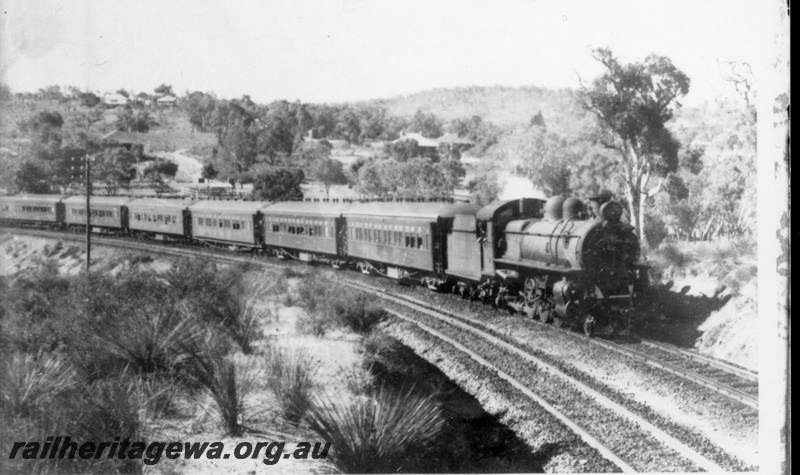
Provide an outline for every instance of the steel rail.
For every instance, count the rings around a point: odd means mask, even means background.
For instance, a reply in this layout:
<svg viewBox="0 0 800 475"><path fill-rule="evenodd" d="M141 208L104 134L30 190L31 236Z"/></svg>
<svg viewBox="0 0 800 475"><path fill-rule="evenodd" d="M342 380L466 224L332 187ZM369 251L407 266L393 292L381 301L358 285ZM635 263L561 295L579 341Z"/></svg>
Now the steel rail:
<svg viewBox="0 0 800 475"><path fill-rule="evenodd" d="M567 416L519 381L497 367L473 351L449 337L417 320L390 309L384 309L390 314L397 318L411 323L437 338L448 343L474 360L479 364L494 373L500 378L506 381L519 391L542 407L570 429L590 446L596 449L605 458L619 467L623 472L632 473L638 472L634 468L618 456L608 447L575 423Z"/></svg>
<svg viewBox="0 0 800 475"><path fill-rule="evenodd" d="M663 361L648 355L616 343L600 339L592 339L593 343L620 353L651 366L658 368L713 390L730 398L756 409L759 409L758 397L707 377L669 362Z"/></svg>
<svg viewBox="0 0 800 475"><path fill-rule="evenodd" d="M649 432L654 438L706 470L713 472L723 472L723 468L665 432L642 417L633 413L626 408L558 369L518 347L496 337L476 327L480 326L489 330L485 324L464 317L456 316L448 311L443 311L421 301L404 296L400 296L384 289L380 289L355 281L345 280L345 282L356 287L430 316L452 325L471 332L491 343L508 351L512 352L544 369L575 387L608 408Z"/></svg>
<svg viewBox="0 0 800 475"><path fill-rule="evenodd" d="M597 338L587 338L579 337L572 332L565 328L554 327L547 325L551 329L560 331L575 338L580 338L584 341L609 349L650 365L710 389L753 408L758 409L758 397L698 373L668 362L660 360L654 357L634 350L613 342ZM398 298L405 299L416 304L448 315L453 318L468 322L474 325L478 325L488 329L486 325L476 320L458 315L445 309L438 309L420 300L398 294L392 294ZM547 324L534 320L530 320L543 325Z"/></svg>
<svg viewBox="0 0 800 475"><path fill-rule="evenodd" d="M749 380L754 382L758 382L758 373L745 369L737 367L719 360L708 357L694 352L646 339L641 339L641 344L680 356L686 357L720 370L738 377Z"/></svg>

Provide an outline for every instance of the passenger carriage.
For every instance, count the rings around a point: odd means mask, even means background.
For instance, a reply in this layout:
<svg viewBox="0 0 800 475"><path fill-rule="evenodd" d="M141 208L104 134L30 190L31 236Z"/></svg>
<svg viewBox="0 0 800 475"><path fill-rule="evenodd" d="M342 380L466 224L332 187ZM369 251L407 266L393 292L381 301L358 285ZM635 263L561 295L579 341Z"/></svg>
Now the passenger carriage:
<svg viewBox="0 0 800 475"><path fill-rule="evenodd" d="M347 245L348 255L363 273L375 272L395 279L418 279L433 288L437 288L446 282L445 271L448 267L447 236L457 215L474 215L478 209L477 205L465 203L431 202L375 202L354 205L343 213L347 223Z"/></svg>
<svg viewBox="0 0 800 475"><path fill-rule="evenodd" d="M10 223L29 225L35 225L39 224L46 225L63 224L65 216L63 202L64 196L60 195L23 195L19 196L6 196L0 197L0 220Z"/></svg>
<svg viewBox="0 0 800 475"><path fill-rule="evenodd" d="M127 203L131 201L131 198L118 197L92 196L90 200L90 224L94 231L103 233L114 232L120 232L129 228ZM64 200L66 224L75 227L86 225L86 196L72 196Z"/></svg>
<svg viewBox="0 0 800 475"><path fill-rule="evenodd" d="M252 249L261 248L263 237L263 218L261 210L270 203L266 202L220 201L213 200L208 200L195 203L189 206L193 221L192 234L195 240L218 245L241 247Z"/></svg>
<svg viewBox="0 0 800 475"><path fill-rule="evenodd" d="M161 240L189 239L192 234L189 206L194 202L190 200L141 198L133 200L127 203L129 215L129 228L132 233Z"/></svg>
<svg viewBox="0 0 800 475"><path fill-rule="evenodd" d="M289 258L309 262L320 262L329 263L337 269L346 263L347 254L345 220L341 214L354 205L348 203L330 202L283 202L264 207L264 242L268 249L280 258Z"/></svg>

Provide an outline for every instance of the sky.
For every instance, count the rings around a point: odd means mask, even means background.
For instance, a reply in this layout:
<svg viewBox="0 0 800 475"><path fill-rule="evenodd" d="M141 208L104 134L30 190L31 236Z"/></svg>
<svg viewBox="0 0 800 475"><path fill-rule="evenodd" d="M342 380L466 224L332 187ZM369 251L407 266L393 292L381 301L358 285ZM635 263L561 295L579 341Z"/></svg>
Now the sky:
<svg viewBox="0 0 800 475"><path fill-rule="evenodd" d="M479 0L379 1L357 0L298 1L193 0L0 0L3 16L0 33L0 75L13 92L32 91L51 84L78 86L82 90L113 91L119 89L150 92L161 83L171 84L178 94L199 89L226 99L246 94L263 103L278 99L307 102L345 102L403 95L430 89L469 86L535 86L553 88L577 88L601 73L601 66L591 56L593 48L608 47L624 62L642 60L650 54L667 56L692 79L692 88L684 103L691 104L735 94L718 64L731 61L762 62L765 34L770 34L761 22L764 2L753 0L687 0L663 1L639 0L546 1L542 0Z"/></svg>

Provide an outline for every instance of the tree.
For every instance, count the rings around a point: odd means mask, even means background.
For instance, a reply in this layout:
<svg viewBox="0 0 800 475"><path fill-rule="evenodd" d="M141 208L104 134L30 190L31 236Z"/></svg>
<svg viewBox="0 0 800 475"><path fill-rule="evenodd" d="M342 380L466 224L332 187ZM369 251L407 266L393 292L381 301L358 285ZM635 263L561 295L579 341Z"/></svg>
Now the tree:
<svg viewBox="0 0 800 475"><path fill-rule="evenodd" d="M441 168L425 157L417 157L404 162L398 162L394 160L376 160L360 168L357 188L359 192L365 195L383 198L427 198L442 197L452 192L451 181L446 177Z"/></svg>
<svg viewBox="0 0 800 475"><path fill-rule="evenodd" d="M531 118L530 123L531 126L536 126L546 128L545 120L541 111L539 111L538 113Z"/></svg>
<svg viewBox="0 0 800 475"><path fill-rule="evenodd" d="M173 162L158 158L145 168L143 174L145 178L151 183L159 198L163 193L169 189L168 182L175 177L179 166Z"/></svg>
<svg viewBox="0 0 800 475"><path fill-rule="evenodd" d="M207 164L202 167L201 173L201 177L206 180L212 180L216 178L218 174L217 170L213 164Z"/></svg>
<svg viewBox="0 0 800 475"><path fill-rule="evenodd" d="M413 139L406 139L395 142L390 142L385 145L385 153L398 162L404 162L416 157L422 156L422 152L420 149L417 141Z"/></svg>
<svg viewBox="0 0 800 475"><path fill-rule="evenodd" d="M86 107L92 108L96 106L101 103L101 98L95 94L91 92L84 93L80 93L79 99L80 99L82 105Z"/></svg>
<svg viewBox="0 0 800 475"><path fill-rule="evenodd" d="M166 96L170 95L174 95L174 93L171 85L168 85L164 83L162 83L162 84L155 88L154 92L159 95Z"/></svg>
<svg viewBox="0 0 800 475"><path fill-rule="evenodd" d="M479 205L484 206L497 199L501 191L501 188L496 173L492 172L479 174L475 179L470 181L467 187L472 194Z"/></svg>
<svg viewBox="0 0 800 475"><path fill-rule="evenodd" d="M193 127L202 132L207 132L211 122L211 117L216 106L217 99L213 94L196 91L187 94L185 98L181 101L181 105L187 114L189 120Z"/></svg>
<svg viewBox="0 0 800 475"><path fill-rule="evenodd" d="M29 159L21 163L14 175L14 186L21 192L39 194L51 193L50 180L50 176L44 164L37 160L33 159Z"/></svg>
<svg viewBox="0 0 800 475"><path fill-rule="evenodd" d="M600 125L600 133L596 140L607 148L615 151L632 222L643 242L647 248L644 217L648 202L660 189L666 176L677 169L679 144L665 125L673 116L674 110L680 106L678 99L689 92L690 79L672 64L671 59L650 54L642 63L620 64L609 49L597 49L594 56L606 68L606 72L594 80L591 88L583 88L580 95L583 107L595 115ZM655 176L663 179L655 186L650 182Z"/></svg>
<svg viewBox="0 0 800 475"><path fill-rule="evenodd" d="M285 168L266 167L256 172L251 197L256 200L273 201L284 201L301 200L303 197L301 186L305 176L302 170L298 168L291 169Z"/></svg>
<svg viewBox="0 0 800 475"><path fill-rule="evenodd" d="M124 97L129 99L130 98L130 94L123 88L115 92L118 94Z"/></svg>
<svg viewBox="0 0 800 475"><path fill-rule="evenodd" d="M461 181L466 175L466 171L460 161L456 159L447 159L439 162L437 166L445 178L445 184L448 194L452 194L455 189L460 185Z"/></svg>
<svg viewBox="0 0 800 475"><path fill-rule="evenodd" d="M44 160L52 160L58 158L58 152L61 147L63 139L62 134L62 128L64 120L60 113L56 111L45 110L38 113L27 120L19 124L21 132L29 135L31 139L30 148L30 154L36 158Z"/></svg>
<svg viewBox="0 0 800 475"><path fill-rule="evenodd" d="M120 187L126 187L136 175L136 157L124 147L115 147L111 148L106 148L94 163L93 168L93 176L106 185L106 191L111 196L115 195ZM174 164L177 172L177 165ZM174 176L175 172L171 174Z"/></svg>
<svg viewBox="0 0 800 475"><path fill-rule="evenodd" d="M576 146L570 143L563 137L538 126L529 126L524 129L516 131L503 137L499 143L487 153L495 162L503 164L515 175L523 176L531 180L535 186L545 191L549 195L563 194L570 191L570 182L572 170L580 157L579 151L575 150Z"/></svg>
<svg viewBox="0 0 800 475"><path fill-rule="evenodd" d="M131 108L128 104L120 112L117 119L117 127L120 131L148 133L151 120L149 113L143 110Z"/></svg>
<svg viewBox="0 0 800 475"><path fill-rule="evenodd" d="M9 101L14 97L10 89L7 85L0 83L0 103L10 102Z"/></svg>
<svg viewBox="0 0 800 475"><path fill-rule="evenodd" d="M311 177L322 183L325 189L326 197L329 197L329 190L332 185L343 185L348 183L348 179L344 172L342 163L327 157L322 157L315 161L312 166Z"/></svg>
<svg viewBox="0 0 800 475"><path fill-rule="evenodd" d="M418 109L412 119L409 125L409 129L413 132L417 132L421 133L423 137L430 138L436 138L442 135L443 122L434 113L426 114Z"/></svg>

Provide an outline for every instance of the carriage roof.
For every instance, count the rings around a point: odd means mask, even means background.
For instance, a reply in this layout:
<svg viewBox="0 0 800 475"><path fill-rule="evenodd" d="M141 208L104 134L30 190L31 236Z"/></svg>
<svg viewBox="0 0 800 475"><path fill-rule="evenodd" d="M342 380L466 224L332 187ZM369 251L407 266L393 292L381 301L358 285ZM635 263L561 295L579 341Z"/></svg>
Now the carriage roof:
<svg viewBox="0 0 800 475"><path fill-rule="evenodd" d="M354 205L350 203L328 202L279 202L266 207L263 211L265 215L276 214L287 215L299 215L297 214L330 217L339 217L347 210Z"/></svg>
<svg viewBox="0 0 800 475"><path fill-rule="evenodd" d="M98 196L90 196L90 204L99 205L103 205L122 206L133 200L129 197L120 197ZM66 205L80 205L85 206L86 200L86 196L71 196L63 200Z"/></svg>
<svg viewBox="0 0 800 475"><path fill-rule="evenodd" d="M203 200L194 203L189 206L190 210L200 212L204 211L223 212L244 212L254 214L260 211L271 203L260 201L237 201L215 200Z"/></svg>
<svg viewBox="0 0 800 475"><path fill-rule="evenodd" d="M348 216L387 217L435 220L441 218L452 218L458 215L475 215L479 208L477 205L469 203L427 202L372 202L353 205L343 215Z"/></svg>

